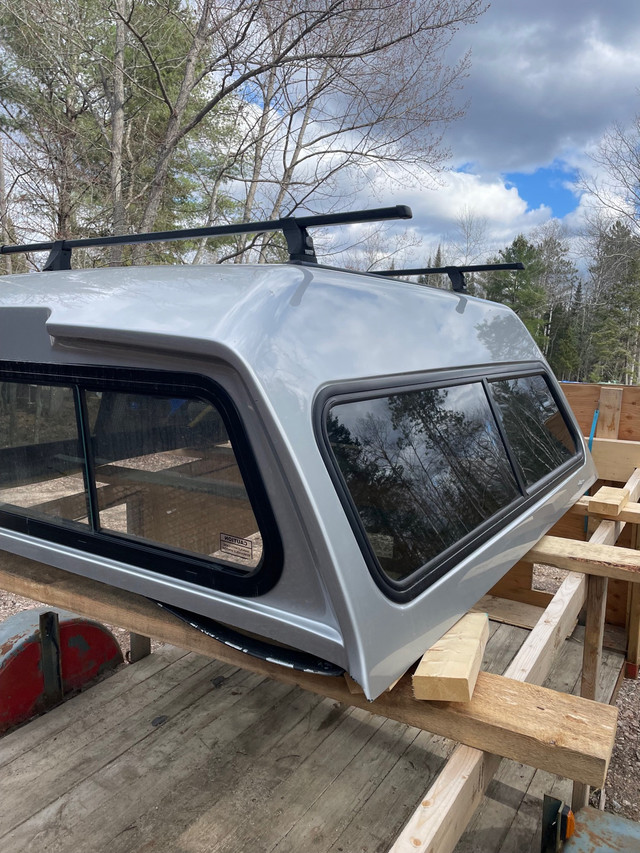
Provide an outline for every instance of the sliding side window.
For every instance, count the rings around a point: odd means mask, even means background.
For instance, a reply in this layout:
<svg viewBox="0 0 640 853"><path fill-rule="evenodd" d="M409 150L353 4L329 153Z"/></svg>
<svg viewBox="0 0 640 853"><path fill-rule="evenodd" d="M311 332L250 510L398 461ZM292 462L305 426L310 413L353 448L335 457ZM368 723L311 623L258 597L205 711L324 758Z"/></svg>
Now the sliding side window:
<svg viewBox="0 0 640 853"><path fill-rule="evenodd" d="M100 530L211 557L251 569L258 567L262 554L262 540L230 439L219 411L212 403L198 399L105 392L98 403L88 394L87 410L96 414L90 420Z"/></svg>
<svg viewBox="0 0 640 853"><path fill-rule="evenodd" d="M489 382L489 387L500 412L509 443L522 471L525 482L528 488L574 458L577 452L576 444L543 376L534 375Z"/></svg>
<svg viewBox="0 0 640 853"><path fill-rule="evenodd" d="M0 384L0 507L32 517L78 523L87 526L89 513L84 460L79 439L73 388L69 387L4 382Z"/></svg>
<svg viewBox="0 0 640 853"><path fill-rule="evenodd" d="M61 541L209 585L217 585L212 576L213 562L229 568L233 577L253 576L263 563L263 533L256 516L263 520L275 553L279 540L250 451L227 401L217 405L218 396L186 396L180 385L171 389L179 394L114 390L114 381L103 390L76 377L66 385L14 381L0 382L0 511L3 525L54 541ZM242 446L244 468L239 464L235 446Z"/></svg>
<svg viewBox="0 0 640 853"><path fill-rule="evenodd" d="M392 581L401 581L460 542L521 496L519 488L482 384L477 382L444 388L421 390L335 404L329 408L326 427L331 448L370 545L384 574Z"/></svg>

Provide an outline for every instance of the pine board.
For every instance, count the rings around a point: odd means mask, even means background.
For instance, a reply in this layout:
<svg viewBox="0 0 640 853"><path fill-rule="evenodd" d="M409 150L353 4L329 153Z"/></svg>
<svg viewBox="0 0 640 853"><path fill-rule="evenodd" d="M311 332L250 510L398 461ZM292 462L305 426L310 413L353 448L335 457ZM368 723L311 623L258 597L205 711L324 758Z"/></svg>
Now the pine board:
<svg viewBox="0 0 640 853"><path fill-rule="evenodd" d="M385 853L415 807L417 794L435 780L455 744L450 741L224 664L167 649L151 658L161 662L151 670L146 658L0 741L0 757L8 747L12 758L4 766L14 780L3 789L3 815L11 814L0 837L0 848L7 853L25 853L45 848L53 853L161 853L186 849L191 853L225 853L312 850L322 853L365 850L369 853ZM505 761L475 826L487 846L478 849L493 853L512 836L519 839L536 817L538 800L531 792L537 778L553 778ZM484 671L501 672L512 662L527 630L493 622L483 664ZM564 643L547 684L574 688L579 676L580 646L578 637ZM603 672L613 684L622 658L605 654ZM166 716L164 724L152 726L153 719ZM530 820L521 833L521 813ZM21 755L27 760L22 776L19 771ZM501 827L492 839L486 828ZM144 677L133 677L139 667Z"/></svg>

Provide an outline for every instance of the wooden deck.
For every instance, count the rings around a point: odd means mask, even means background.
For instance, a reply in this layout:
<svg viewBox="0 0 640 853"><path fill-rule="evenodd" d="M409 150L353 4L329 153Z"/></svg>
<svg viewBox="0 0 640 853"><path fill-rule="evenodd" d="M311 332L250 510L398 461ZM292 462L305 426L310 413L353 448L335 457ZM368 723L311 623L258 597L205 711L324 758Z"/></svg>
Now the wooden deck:
<svg viewBox="0 0 640 853"><path fill-rule="evenodd" d="M118 673L42 717L0 739L0 851L6 853L180 853L317 851L325 853L386 853L456 745L439 737L229 665L169 646ZM456 849L460 853L524 853L539 850L538 826L544 792L571 798L571 782L505 759ZM559 649L546 685L567 692L579 692L582 661L581 627ZM526 629L493 622L482 667L485 671L503 673L528 633ZM618 681L624 655L605 650L599 685L600 699L607 700Z"/></svg>

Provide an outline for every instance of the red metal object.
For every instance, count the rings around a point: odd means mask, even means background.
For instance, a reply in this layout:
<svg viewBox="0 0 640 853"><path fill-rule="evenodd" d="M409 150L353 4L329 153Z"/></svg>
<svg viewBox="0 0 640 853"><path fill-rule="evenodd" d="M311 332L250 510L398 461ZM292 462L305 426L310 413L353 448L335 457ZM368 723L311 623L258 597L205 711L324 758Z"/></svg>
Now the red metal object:
<svg viewBox="0 0 640 853"><path fill-rule="evenodd" d="M20 612L0 623L0 733L46 709L48 703L43 669L52 655L59 662L63 695L71 693L102 673L119 665L123 660L121 649L111 632L101 624L65 611L58 611L59 623L59 648L44 650L50 654L43 655L42 639L39 624L40 616L49 608L39 608Z"/></svg>
<svg viewBox="0 0 640 853"><path fill-rule="evenodd" d="M637 679L639 674L639 666L638 664L627 661L625 665L625 677L631 679Z"/></svg>

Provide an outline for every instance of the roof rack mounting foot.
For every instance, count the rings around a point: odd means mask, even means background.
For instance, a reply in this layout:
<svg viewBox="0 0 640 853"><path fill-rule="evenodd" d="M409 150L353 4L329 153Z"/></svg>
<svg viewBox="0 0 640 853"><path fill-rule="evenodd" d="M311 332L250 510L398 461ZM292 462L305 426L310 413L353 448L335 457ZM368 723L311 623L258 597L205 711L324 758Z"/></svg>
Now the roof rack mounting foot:
<svg viewBox="0 0 640 853"><path fill-rule="evenodd" d="M290 261L304 261L312 263L317 263L313 240L305 227L299 225L294 217L282 219L282 230L287 243L287 248L290 255Z"/></svg>
<svg viewBox="0 0 640 853"><path fill-rule="evenodd" d="M50 253L43 268L44 271L48 271L71 270L71 255L72 249L66 245L66 241L62 240L57 240L53 242Z"/></svg>

